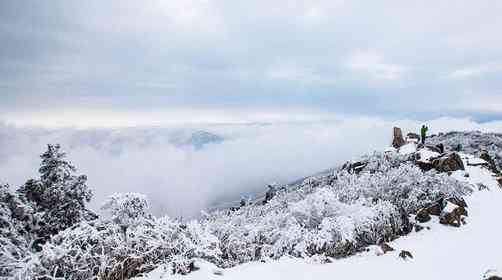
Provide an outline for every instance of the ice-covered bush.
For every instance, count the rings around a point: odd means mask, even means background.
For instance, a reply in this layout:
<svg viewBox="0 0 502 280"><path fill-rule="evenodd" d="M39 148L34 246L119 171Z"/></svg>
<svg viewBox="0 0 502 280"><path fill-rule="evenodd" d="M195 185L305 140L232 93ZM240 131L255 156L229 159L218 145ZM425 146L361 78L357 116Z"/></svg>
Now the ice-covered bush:
<svg viewBox="0 0 502 280"><path fill-rule="evenodd" d="M397 168L391 168L384 172L368 173L364 173L357 175L341 172L332 187L338 195L340 201L349 202L362 198L378 200L382 200L390 202L399 209L403 209L407 214L412 213L423 207L432 203L443 197L456 197L468 194L473 190L465 183L459 181L443 173L438 173L433 170L426 172L422 172L419 168L414 165L408 164L403 164Z"/></svg>
<svg viewBox="0 0 502 280"><path fill-rule="evenodd" d="M167 264L171 266L174 272L183 272L188 270L193 258L204 258L209 260L218 258L219 254L217 240L210 232L203 228L196 222L181 224L166 218L157 219L153 218L147 223L130 228L127 232L128 243L123 242L121 227L113 223L106 223L92 224L84 222L53 237L51 241L45 244L41 253L33 255L33 259L28 262L16 274L17 279L31 279L37 277L46 277L52 279L94 279L107 280L126 279L150 271L160 264Z"/></svg>
<svg viewBox="0 0 502 280"><path fill-rule="evenodd" d="M146 198L144 195L136 193L118 193L109 197L102 207L105 210L109 210L113 222L120 227L124 237L124 241L127 241L127 229L131 227L140 225L146 222L149 217L146 211L148 208L148 203Z"/></svg>

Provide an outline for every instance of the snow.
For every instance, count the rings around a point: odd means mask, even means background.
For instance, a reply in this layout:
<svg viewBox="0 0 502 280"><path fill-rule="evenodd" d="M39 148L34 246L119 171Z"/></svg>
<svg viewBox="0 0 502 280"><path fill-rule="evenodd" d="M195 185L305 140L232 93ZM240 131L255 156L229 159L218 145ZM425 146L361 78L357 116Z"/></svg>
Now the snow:
<svg viewBox="0 0 502 280"><path fill-rule="evenodd" d="M416 144L414 143L407 143L399 148L399 153L404 155L414 153L416 150Z"/></svg>
<svg viewBox="0 0 502 280"><path fill-rule="evenodd" d="M436 152L428 150L429 149L421 149L421 150L417 152L420 154L420 161L428 161L432 158L440 156L440 154Z"/></svg>
<svg viewBox="0 0 502 280"><path fill-rule="evenodd" d="M477 191L465 198L468 205L469 216L466 225L458 228L441 225L434 215L432 220L421 225L431 227L418 232L413 232L388 244L396 250L380 256L381 252L377 246L372 246L369 251L347 258L335 260L331 263L319 264L314 260L284 257L276 261L246 263L229 269L220 269L209 263L198 260L197 265L200 269L185 276L169 274L163 266L143 277L134 278L138 280L156 280L179 279L188 280L209 279L228 279L251 280L286 279L290 280L313 279L430 279L482 279L484 275L492 275L502 270L500 232L502 231L502 223L499 216L502 211L502 191L491 172L480 166L469 166L465 165L469 177L464 177L465 171L454 172L451 177L473 184L481 183L488 186L489 190ZM413 253L413 259L404 261L397 256L402 249ZM478 159L470 155L460 154L465 162Z"/></svg>
<svg viewBox="0 0 502 280"><path fill-rule="evenodd" d="M468 163L471 164L486 164L488 163L484 160L479 158L469 158Z"/></svg>

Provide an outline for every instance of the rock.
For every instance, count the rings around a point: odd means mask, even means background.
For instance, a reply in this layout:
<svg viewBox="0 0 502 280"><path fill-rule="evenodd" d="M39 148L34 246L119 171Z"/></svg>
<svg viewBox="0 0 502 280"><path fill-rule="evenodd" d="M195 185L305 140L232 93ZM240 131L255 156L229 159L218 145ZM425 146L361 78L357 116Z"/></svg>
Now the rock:
<svg viewBox="0 0 502 280"><path fill-rule="evenodd" d="M434 167L432 163L430 162L426 162L417 160L415 163L421 170L425 172L428 171L432 170Z"/></svg>
<svg viewBox="0 0 502 280"><path fill-rule="evenodd" d="M498 170L494 161L487 151L482 151L479 157L480 158L487 162L490 170L491 171L494 173L498 173Z"/></svg>
<svg viewBox="0 0 502 280"><path fill-rule="evenodd" d="M410 222L409 217L409 216L403 208L400 209L400 214L402 223L401 232L402 235L406 235L410 233L413 229L413 224Z"/></svg>
<svg viewBox="0 0 502 280"><path fill-rule="evenodd" d="M478 186L478 190L480 191L485 190L489 190L489 188L485 185L481 183L477 183L476 185Z"/></svg>
<svg viewBox="0 0 502 280"><path fill-rule="evenodd" d="M395 249L391 247L391 246L384 242L379 245L379 246L383 252L383 254L386 254L387 252L394 251Z"/></svg>
<svg viewBox="0 0 502 280"><path fill-rule="evenodd" d="M398 127L394 127L393 130L393 137L392 146L397 149L398 148L402 146L406 143L403 137L402 130Z"/></svg>
<svg viewBox="0 0 502 280"><path fill-rule="evenodd" d="M443 211L444 206L443 205L443 201L442 199L437 202L433 204L427 208L427 211L429 215L440 216L442 211Z"/></svg>
<svg viewBox="0 0 502 280"><path fill-rule="evenodd" d="M426 145L425 147L429 150L437 153L442 154L443 152L442 153L441 149L436 146L432 145Z"/></svg>
<svg viewBox="0 0 502 280"><path fill-rule="evenodd" d="M463 207L460 206L456 208L451 212L443 212L441 216L440 217L440 223L444 225L448 225L456 227L460 227L463 223L462 222L462 217L464 216L468 216L468 214L467 210Z"/></svg>
<svg viewBox="0 0 502 280"><path fill-rule="evenodd" d="M441 154L444 153L444 145L441 143L437 144L436 146L439 150Z"/></svg>
<svg viewBox="0 0 502 280"><path fill-rule="evenodd" d="M415 232L419 232L424 229L424 227L418 224L415 224Z"/></svg>
<svg viewBox="0 0 502 280"><path fill-rule="evenodd" d="M213 270L213 273L214 275L223 276L223 271L218 269L214 269L216 270Z"/></svg>
<svg viewBox="0 0 502 280"><path fill-rule="evenodd" d="M412 256L411 252L404 250L403 250L399 253L399 257L400 257L405 260L408 258L414 259L413 258L413 254Z"/></svg>
<svg viewBox="0 0 502 280"><path fill-rule="evenodd" d="M483 276L483 280L502 280L502 275L497 272L497 270L495 270L489 269Z"/></svg>
<svg viewBox="0 0 502 280"><path fill-rule="evenodd" d="M364 161L350 162L351 161L347 162L342 166L342 170L346 170L350 173L355 174L353 173L358 174L367 166L368 162Z"/></svg>
<svg viewBox="0 0 502 280"><path fill-rule="evenodd" d="M462 160L458 154L456 153L451 153L449 154L433 160L432 164L435 169L440 172L450 172L458 170L465 170Z"/></svg>
<svg viewBox="0 0 502 280"><path fill-rule="evenodd" d="M426 208L423 208L419 210L416 215L415 220L421 223L423 223L427 222L431 220L431 218Z"/></svg>
<svg viewBox="0 0 502 280"><path fill-rule="evenodd" d="M447 201L452 203L458 206L460 206L464 208L466 208L468 207L465 201L462 197L451 197L446 199Z"/></svg>
<svg viewBox="0 0 502 280"><path fill-rule="evenodd" d="M497 177L496 179L498 183L500 188L502 188L502 175L501 177Z"/></svg>

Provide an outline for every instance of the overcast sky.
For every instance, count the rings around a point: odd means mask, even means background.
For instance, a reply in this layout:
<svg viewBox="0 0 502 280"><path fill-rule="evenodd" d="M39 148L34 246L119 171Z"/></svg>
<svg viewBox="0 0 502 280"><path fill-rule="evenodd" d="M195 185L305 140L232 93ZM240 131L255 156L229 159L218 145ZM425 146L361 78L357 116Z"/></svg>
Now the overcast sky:
<svg viewBox="0 0 502 280"><path fill-rule="evenodd" d="M28 1L0 1L0 119L20 124L65 125L114 125L155 124L171 122L222 122L288 120L307 120L338 115L375 115L383 117L428 119L440 116L470 116L479 120L502 119L502 1L281 1L246 1L230 0L184 1L180 0L122 1Z"/></svg>

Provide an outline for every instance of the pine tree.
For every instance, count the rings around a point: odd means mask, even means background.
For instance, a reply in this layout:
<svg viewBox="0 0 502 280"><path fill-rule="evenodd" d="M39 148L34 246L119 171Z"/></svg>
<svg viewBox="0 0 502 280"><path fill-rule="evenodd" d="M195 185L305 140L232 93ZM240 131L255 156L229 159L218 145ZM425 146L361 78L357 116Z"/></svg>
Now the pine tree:
<svg viewBox="0 0 502 280"><path fill-rule="evenodd" d="M75 175L76 169L72 164L65 159L66 155L58 144L54 145L49 144L46 152L41 155L42 162L39 170L40 176L39 180L30 180L23 186L18 191L32 206L35 210L35 218L38 224L36 232L43 242L53 235L83 220L91 220L98 217L84 206L92 197L92 192L86 184L87 178L85 175Z"/></svg>

